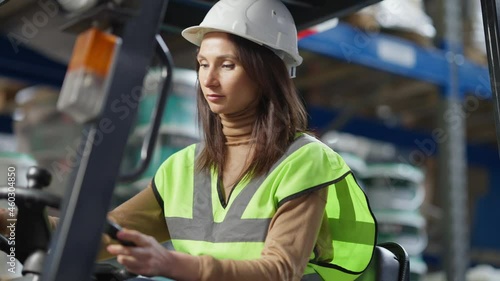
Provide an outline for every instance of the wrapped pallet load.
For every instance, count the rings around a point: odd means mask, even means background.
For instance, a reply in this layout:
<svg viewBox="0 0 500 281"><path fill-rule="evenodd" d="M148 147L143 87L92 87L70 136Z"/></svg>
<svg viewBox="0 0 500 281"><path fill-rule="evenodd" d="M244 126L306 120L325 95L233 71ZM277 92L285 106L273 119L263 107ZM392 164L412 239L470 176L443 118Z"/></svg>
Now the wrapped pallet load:
<svg viewBox="0 0 500 281"><path fill-rule="evenodd" d="M423 0L385 0L367 7L354 14L347 16L343 20L361 29L374 32L382 32L392 34L412 41L422 46L428 47L433 45L433 39L437 33L431 18L425 12Z"/></svg>
<svg viewBox="0 0 500 281"><path fill-rule="evenodd" d="M468 13L466 22L464 20L464 54L467 58L476 63L482 65L487 65L488 61L487 59L485 35L484 31L481 6L481 1L473 0L468 0L467 3L468 7L465 11Z"/></svg>
<svg viewBox="0 0 500 281"><path fill-rule="evenodd" d="M409 254L411 261L410 271L411 275L411 281L420 281L427 271L427 266L421 257L428 244L428 240L426 220L419 210L424 201L425 195L425 175L422 169L406 163L392 162L369 162L362 176L362 180L365 185L366 192L377 221L378 229L378 242L396 242L402 245Z"/></svg>

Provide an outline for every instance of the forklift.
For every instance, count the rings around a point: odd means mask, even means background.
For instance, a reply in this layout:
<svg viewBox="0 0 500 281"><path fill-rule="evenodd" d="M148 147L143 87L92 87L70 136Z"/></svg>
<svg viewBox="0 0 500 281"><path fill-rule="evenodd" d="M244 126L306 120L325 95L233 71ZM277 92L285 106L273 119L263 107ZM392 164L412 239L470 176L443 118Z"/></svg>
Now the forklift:
<svg viewBox="0 0 500 281"><path fill-rule="evenodd" d="M172 79L173 61L167 45L159 34L161 25L165 23L182 28L199 23L216 0L96 0L74 1L58 0L60 6L67 11L68 19L61 32L70 32L78 35L73 57L68 67L58 106L61 110L66 111L86 127L87 134L82 137L78 165L73 170L63 199L43 192L43 188L50 183L50 173L34 167L28 171L28 188L17 188L16 201L18 209L16 237L18 245L17 254L24 267L23 276L14 280L38 281L143 280L118 268L100 267L94 264L103 232L113 236L120 227L105 220L116 183L133 181L146 169L151 159ZM133 90L141 86L153 57L157 57L163 64L165 76L162 90L151 121L152 125L144 141L141 152L141 162L137 170L125 175L120 174L120 165L129 135L133 126L139 99ZM349 14L381 0L283 0L294 17L298 29L303 30L330 19ZM500 20L497 15L500 10L500 0L481 0L482 4L492 90L495 109L497 137L500 141L499 85L500 73ZM123 95L128 95L131 102L130 114L119 117L113 109L113 101L122 99ZM60 223L53 234L48 225L46 211L46 206L61 209ZM396 258L404 262L397 267L396 280L408 280L408 258L404 253ZM82 65L96 70L97 75L75 71ZM8 240L0 236L0 247L8 253ZM8 198L8 187L0 187L0 198ZM104 61L94 61L92 52L100 54ZM99 46L89 50L83 47L89 42ZM92 80L91 87L83 83L84 78ZM368 281L387 279L375 277L360 280ZM0 0L0 7L8 1ZM95 145L97 137L100 144ZM33 233L38 233L34 240Z"/></svg>

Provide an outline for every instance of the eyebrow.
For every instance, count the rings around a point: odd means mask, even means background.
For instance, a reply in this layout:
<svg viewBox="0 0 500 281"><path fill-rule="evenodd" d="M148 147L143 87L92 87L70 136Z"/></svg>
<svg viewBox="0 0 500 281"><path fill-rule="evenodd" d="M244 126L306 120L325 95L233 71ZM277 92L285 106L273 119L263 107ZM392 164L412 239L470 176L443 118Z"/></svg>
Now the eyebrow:
<svg viewBox="0 0 500 281"><path fill-rule="evenodd" d="M238 60L238 59L235 55L229 54L225 54L227 55L221 55L216 57L216 59L229 59ZM197 55L197 59L206 59L203 55L199 54Z"/></svg>

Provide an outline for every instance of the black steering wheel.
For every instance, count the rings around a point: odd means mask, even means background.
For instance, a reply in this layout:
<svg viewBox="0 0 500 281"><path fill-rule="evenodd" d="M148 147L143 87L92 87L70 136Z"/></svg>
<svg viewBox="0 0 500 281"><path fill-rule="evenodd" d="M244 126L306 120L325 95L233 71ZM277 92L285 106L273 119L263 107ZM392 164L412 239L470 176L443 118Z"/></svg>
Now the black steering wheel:
<svg viewBox="0 0 500 281"><path fill-rule="evenodd" d="M12 246L9 238L15 238L15 256L18 261L23 264L23 277L13 279L11 281L38 280L43 268L43 262L50 244L51 233L52 233L47 213L46 207L51 207L56 209L60 209L61 199L59 196L41 190L50 185L52 176L47 170L34 166L29 168L27 173L28 187L0 187L0 199L6 199L9 203L9 208L8 213L12 212L12 218L6 222L8 226L12 223L15 223L14 228L9 228L6 230L13 229L7 236L0 235L0 250L9 254ZM101 264L97 263L93 273L93 280L98 281L118 281L127 280L137 276L124 270L108 264ZM116 232L121 228L117 225L108 221L104 232L116 239ZM17 206L17 218L13 213L14 209L13 205ZM134 246L123 241L119 242L128 246Z"/></svg>

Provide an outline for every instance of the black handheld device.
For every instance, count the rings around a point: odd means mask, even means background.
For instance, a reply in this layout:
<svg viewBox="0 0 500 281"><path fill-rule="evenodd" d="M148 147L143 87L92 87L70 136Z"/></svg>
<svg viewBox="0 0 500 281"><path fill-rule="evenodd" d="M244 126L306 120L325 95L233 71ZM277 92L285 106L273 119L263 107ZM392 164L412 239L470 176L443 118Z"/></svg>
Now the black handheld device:
<svg viewBox="0 0 500 281"><path fill-rule="evenodd" d="M121 240L119 238L118 240L117 233L123 228L117 224L113 222L108 219L107 221L106 219L105 232L105 233L109 235L112 238L116 240L121 244L125 246L136 246L133 242Z"/></svg>

